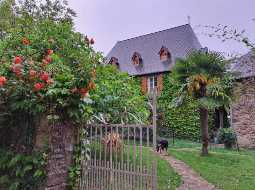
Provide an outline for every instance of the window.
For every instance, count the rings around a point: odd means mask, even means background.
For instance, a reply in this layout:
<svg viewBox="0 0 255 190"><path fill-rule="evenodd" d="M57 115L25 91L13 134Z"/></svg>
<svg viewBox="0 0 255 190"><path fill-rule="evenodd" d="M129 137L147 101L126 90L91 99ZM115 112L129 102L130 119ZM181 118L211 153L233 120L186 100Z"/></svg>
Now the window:
<svg viewBox="0 0 255 190"><path fill-rule="evenodd" d="M117 67L119 67L118 59L114 57L112 57L109 62L109 64L114 65Z"/></svg>
<svg viewBox="0 0 255 190"><path fill-rule="evenodd" d="M138 66L142 64L142 60L141 55L137 52L135 52L132 57L132 61L133 65Z"/></svg>
<svg viewBox="0 0 255 190"><path fill-rule="evenodd" d="M161 62L162 61L166 61L171 60L171 55L168 49L169 48L167 48L163 46L162 47L159 52Z"/></svg>
<svg viewBox="0 0 255 190"><path fill-rule="evenodd" d="M152 77L148 77L148 92L152 92L153 90L157 88L158 84L156 83L158 83L157 78L157 76L150 76Z"/></svg>

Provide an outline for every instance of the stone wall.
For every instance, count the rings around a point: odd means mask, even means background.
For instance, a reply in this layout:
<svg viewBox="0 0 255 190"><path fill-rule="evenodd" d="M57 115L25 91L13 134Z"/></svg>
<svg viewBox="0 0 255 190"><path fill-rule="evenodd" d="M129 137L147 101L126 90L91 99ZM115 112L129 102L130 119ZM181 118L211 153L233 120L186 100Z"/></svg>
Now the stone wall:
<svg viewBox="0 0 255 190"><path fill-rule="evenodd" d="M234 88L235 101L233 105L232 106L231 117L232 115L231 121L233 127L237 134L238 138L238 142L241 147L248 148L255 148L255 79L253 78L250 78L246 79L242 79L241 81L237 82Z"/></svg>
<svg viewBox="0 0 255 190"><path fill-rule="evenodd" d="M63 123L59 124L49 125L46 118L42 118L37 131L36 140L35 144L37 149L41 149L47 140L49 147L48 161L47 168L47 178L45 190L65 190L67 185L68 169L72 162L73 148L76 138L75 136L76 132L75 127L67 123Z"/></svg>

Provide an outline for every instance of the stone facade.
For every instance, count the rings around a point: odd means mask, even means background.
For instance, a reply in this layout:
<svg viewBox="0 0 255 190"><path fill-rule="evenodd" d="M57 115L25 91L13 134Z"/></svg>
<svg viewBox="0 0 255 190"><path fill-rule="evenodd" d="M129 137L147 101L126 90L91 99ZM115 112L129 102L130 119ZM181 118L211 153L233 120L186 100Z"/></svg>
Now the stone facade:
<svg viewBox="0 0 255 190"><path fill-rule="evenodd" d="M234 87L234 94L236 98L236 99L232 107L231 115L232 125L237 134L239 146L246 148L255 148L255 79L252 77L248 78L239 80Z"/></svg>

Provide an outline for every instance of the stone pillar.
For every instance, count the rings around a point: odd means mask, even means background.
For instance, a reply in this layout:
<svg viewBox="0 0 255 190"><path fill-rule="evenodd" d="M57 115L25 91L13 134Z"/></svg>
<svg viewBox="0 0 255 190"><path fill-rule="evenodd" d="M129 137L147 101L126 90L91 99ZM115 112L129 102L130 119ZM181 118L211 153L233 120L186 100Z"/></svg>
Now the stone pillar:
<svg viewBox="0 0 255 190"><path fill-rule="evenodd" d="M35 141L35 146L37 150L42 149L47 139L49 147L48 159L47 170L47 178L45 190L65 190L67 185L68 169L72 163L73 147L76 141L76 130L74 126L68 123L61 123L50 125L47 120L46 117L42 117L38 124L36 136Z"/></svg>
<svg viewBox="0 0 255 190"><path fill-rule="evenodd" d="M65 123L60 123L62 124L57 124L49 126L49 142L50 154L49 152L47 171L48 172L47 181L47 186L46 190L64 190L66 189L68 173L68 169L72 162L73 148L74 143L75 145L75 130L73 126L69 124Z"/></svg>

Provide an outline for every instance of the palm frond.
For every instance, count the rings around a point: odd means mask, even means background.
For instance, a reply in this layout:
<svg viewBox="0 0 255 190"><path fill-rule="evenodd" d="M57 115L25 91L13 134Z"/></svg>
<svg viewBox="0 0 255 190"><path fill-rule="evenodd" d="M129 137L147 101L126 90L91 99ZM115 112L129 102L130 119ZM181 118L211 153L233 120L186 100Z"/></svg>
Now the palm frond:
<svg viewBox="0 0 255 190"><path fill-rule="evenodd" d="M175 103L180 103L182 98L188 95L199 101L201 106L202 105L209 108L214 107L218 107L224 105L228 105L232 101L232 97L231 88L232 90L234 76L230 74L227 70L229 62L224 59L220 54L212 52L208 53L198 52L194 52L185 59L178 59L176 64L173 69L173 77L177 82L181 84L180 95L176 98Z"/></svg>

